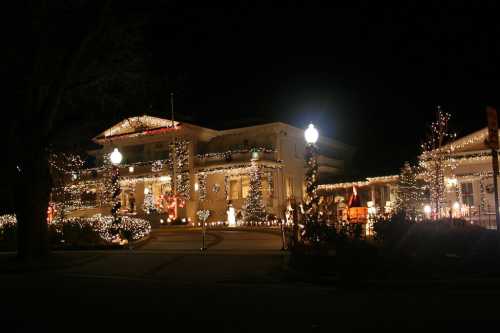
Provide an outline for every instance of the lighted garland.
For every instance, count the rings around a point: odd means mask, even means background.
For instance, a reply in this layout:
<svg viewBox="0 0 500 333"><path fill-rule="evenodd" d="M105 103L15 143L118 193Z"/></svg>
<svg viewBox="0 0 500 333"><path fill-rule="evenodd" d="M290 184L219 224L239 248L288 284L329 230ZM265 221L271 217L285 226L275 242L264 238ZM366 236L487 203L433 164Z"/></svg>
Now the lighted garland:
<svg viewBox="0 0 500 333"><path fill-rule="evenodd" d="M263 153L275 153L276 151L277 150L265 147L254 147L256 148L239 149L226 151L224 152L219 152L200 154L197 155L197 158L202 160L207 159L222 159L226 160L231 159L232 155L250 153L254 152Z"/></svg>

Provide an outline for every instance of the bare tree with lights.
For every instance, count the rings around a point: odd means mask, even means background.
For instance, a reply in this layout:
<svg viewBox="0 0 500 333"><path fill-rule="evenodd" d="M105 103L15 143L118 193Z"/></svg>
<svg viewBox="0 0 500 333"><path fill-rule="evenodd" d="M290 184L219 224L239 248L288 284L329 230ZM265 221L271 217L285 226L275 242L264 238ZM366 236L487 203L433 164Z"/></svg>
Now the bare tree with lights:
<svg viewBox="0 0 500 333"><path fill-rule="evenodd" d="M52 185L51 200L57 203L58 219L64 219L66 210L69 203L81 199L74 197L82 194L73 192L68 185L76 180L83 167L84 163L80 155L71 153L57 152L53 152L49 155L50 175L51 173Z"/></svg>
<svg viewBox="0 0 500 333"><path fill-rule="evenodd" d="M434 219L439 218L445 205L445 191L444 174L446 169L454 168L453 161L451 158L451 147L447 144L449 140L455 138L455 134L449 132L448 126L451 115L442 111L441 107L437 106L437 119L431 124L429 132L425 141L421 146L422 150L419 163L422 168L422 173L427 184L430 193L431 205Z"/></svg>

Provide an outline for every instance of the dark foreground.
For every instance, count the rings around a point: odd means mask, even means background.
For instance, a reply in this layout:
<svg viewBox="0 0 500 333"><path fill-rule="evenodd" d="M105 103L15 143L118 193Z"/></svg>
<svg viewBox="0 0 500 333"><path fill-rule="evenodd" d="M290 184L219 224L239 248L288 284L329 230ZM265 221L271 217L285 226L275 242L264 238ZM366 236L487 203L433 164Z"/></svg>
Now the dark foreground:
<svg viewBox="0 0 500 333"><path fill-rule="evenodd" d="M408 279L391 281L362 280L352 283L344 281L318 281L289 269L287 254L279 251L280 239L276 235L245 232L215 232L211 233L208 252L202 255L196 248L199 239L197 234L186 232L156 232L150 242L135 250L123 251L55 252L48 261L36 267L19 265L12 261L12 254L1 254L0 282L1 318L5 331L87 331L112 330L143 331L154 326L165 332L209 331L230 332L317 332L382 331L414 332L429 331L479 331L486 328L495 329L499 317L500 281L486 278L477 279L419 280Z"/></svg>

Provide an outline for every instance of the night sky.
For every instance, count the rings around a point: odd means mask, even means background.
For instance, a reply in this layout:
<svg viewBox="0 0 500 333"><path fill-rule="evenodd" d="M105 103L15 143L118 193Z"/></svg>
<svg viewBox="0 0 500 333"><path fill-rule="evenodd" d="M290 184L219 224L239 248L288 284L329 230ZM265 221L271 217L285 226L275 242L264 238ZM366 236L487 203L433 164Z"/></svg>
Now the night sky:
<svg viewBox="0 0 500 333"><path fill-rule="evenodd" d="M138 28L131 28L131 35L139 35L139 52L132 57L141 57L153 88L143 85L144 96L134 99L129 88L117 93L115 99L129 100L117 111L104 112L85 99L85 94L64 105L60 125L63 141L67 141L69 132L73 141L88 142L89 138L125 117L144 113L169 118L168 101L170 91L175 93L176 116L181 120L219 129L276 121L286 122L303 128L312 120L322 133L356 147L355 167L349 173L360 177L397 173L405 160L415 161L428 124L434 119L437 104L452 115L451 126L461 136L486 126L485 105L500 107L499 30L497 1L461 1L401 1L399 7L382 6L380 2L332 1L319 2L307 1L282 3L267 1L256 4L252 1L201 4L187 1L116 2L114 22L141 21ZM76 105L85 106L85 112L67 111ZM63 34L65 29L56 29Z"/></svg>
<svg viewBox="0 0 500 333"><path fill-rule="evenodd" d="M187 86L179 92L178 110L209 126L220 128L277 120L303 127L312 120L324 134L358 147L355 172L361 175L379 175L397 172L403 161L415 159L429 123L433 120L437 104L452 115L452 128L461 136L485 126L485 105L499 106L499 87L500 25L493 15L499 11L494 1L481 1L482 7L472 5L474 1L434 1L425 6L423 1L410 1L398 8L383 6L378 2L328 2L316 3L307 1L285 7L267 3L261 6L247 4L229 8L199 7L173 7L174 22L165 19L161 10L154 17L154 38L158 41L165 39L165 43L159 43L153 51L161 59L161 53L177 54L175 61L163 65L184 71L188 79Z"/></svg>

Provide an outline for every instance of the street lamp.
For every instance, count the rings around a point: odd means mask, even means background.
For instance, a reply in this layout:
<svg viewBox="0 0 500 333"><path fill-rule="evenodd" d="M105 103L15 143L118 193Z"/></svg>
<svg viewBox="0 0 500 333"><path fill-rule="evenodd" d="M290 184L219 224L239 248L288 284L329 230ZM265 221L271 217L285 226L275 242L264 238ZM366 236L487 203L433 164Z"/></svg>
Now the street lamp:
<svg viewBox="0 0 500 333"><path fill-rule="evenodd" d="M111 214L113 218L113 223L117 224L121 222L121 220L118 216L118 211L121 207L121 203L118 197L121 192L119 181L119 170L118 166L121 162L123 157L117 148L114 148L113 152L109 156L112 166L111 177L112 201Z"/></svg>
<svg viewBox="0 0 500 333"><path fill-rule="evenodd" d="M305 150L306 173L305 174L306 195L304 207L305 217L306 224L318 222L319 216L319 198L317 194L318 176L317 148L315 144L319 137L318 131L311 122L304 133L304 137L307 144ZM317 239L317 235L311 235L315 240Z"/></svg>
<svg viewBox="0 0 500 333"><path fill-rule="evenodd" d="M117 165L121 163L123 157L118 148L114 148L113 152L110 155L110 160L113 165Z"/></svg>
<svg viewBox="0 0 500 333"><path fill-rule="evenodd" d="M305 139L308 144L315 144L317 141L319 137L319 133L312 123L310 123L308 127L305 131L304 133Z"/></svg>

